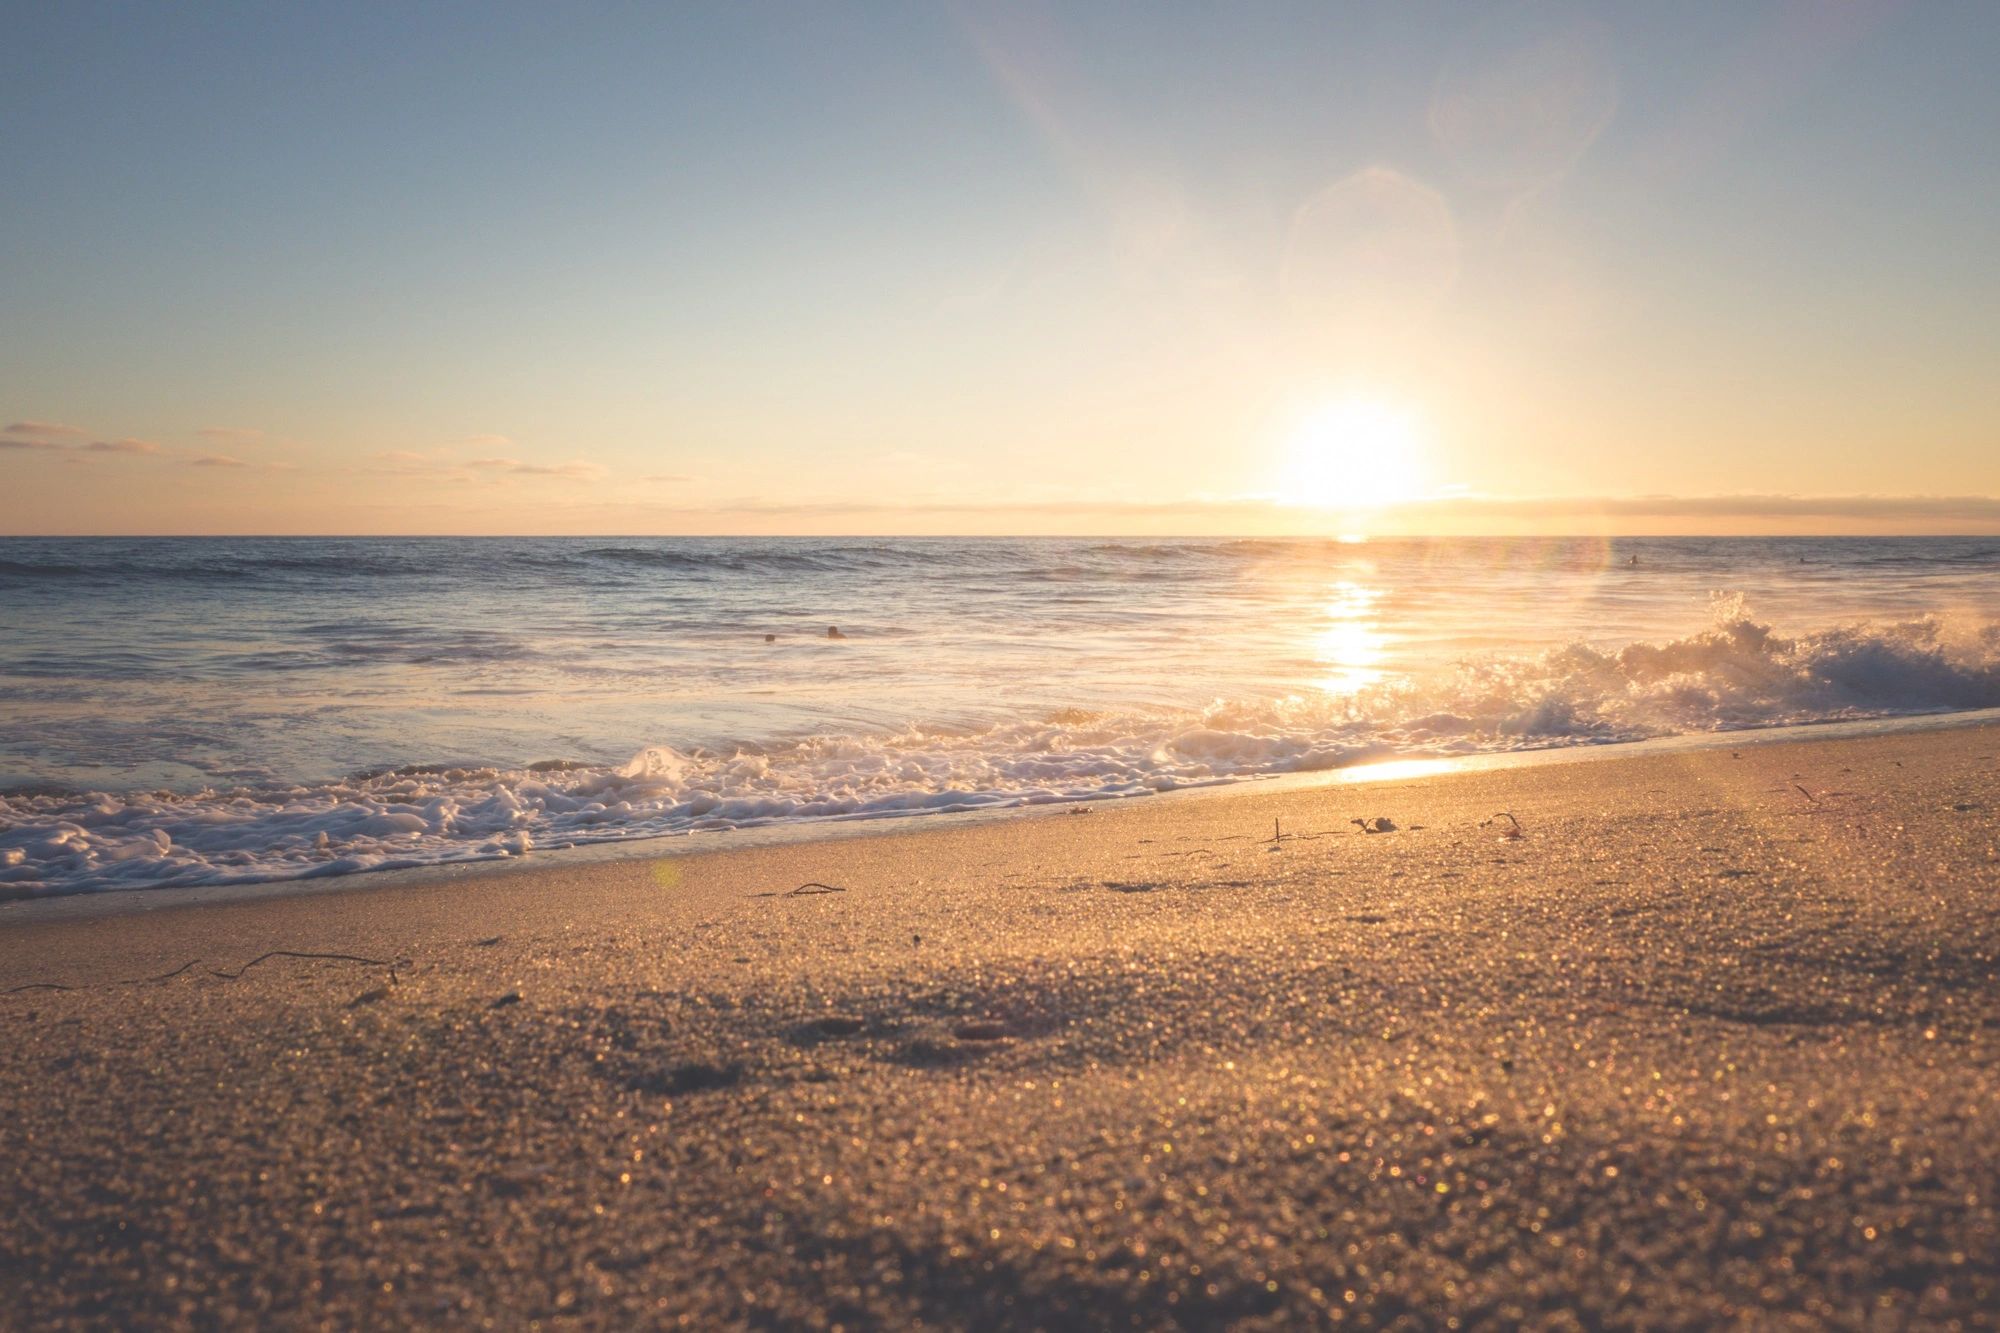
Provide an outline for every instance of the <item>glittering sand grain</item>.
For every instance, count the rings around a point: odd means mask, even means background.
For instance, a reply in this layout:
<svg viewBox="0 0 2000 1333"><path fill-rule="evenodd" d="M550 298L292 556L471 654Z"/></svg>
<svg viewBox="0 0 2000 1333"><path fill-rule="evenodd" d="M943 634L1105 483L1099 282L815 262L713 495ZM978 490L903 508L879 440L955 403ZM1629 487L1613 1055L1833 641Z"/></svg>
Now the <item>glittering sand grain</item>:
<svg viewBox="0 0 2000 1333"><path fill-rule="evenodd" d="M0 991L0 1014L0 1323L10 1327L548 1326L1401 1327L1993 1327L2000 1298L2000 759L2000 727L1847 740L1788 742L1294 791L1242 791L840 841L492 875L108 915L21 904L0 911Z"/></svg>

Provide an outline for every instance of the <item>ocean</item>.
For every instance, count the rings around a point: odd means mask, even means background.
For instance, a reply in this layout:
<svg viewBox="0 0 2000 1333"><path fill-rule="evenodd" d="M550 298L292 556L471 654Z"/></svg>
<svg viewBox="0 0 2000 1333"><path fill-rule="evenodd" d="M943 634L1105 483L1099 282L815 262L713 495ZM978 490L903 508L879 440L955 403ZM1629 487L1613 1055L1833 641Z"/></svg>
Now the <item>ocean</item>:
<svg viewBox="0 0 2000 1333"><path fill-rule="evenodd" d="M760 825L1115 798L1407 757L1453 756L2000 706L2000 538L1222 540L1218 539L227 539L0 539L0 896L283 879L526 854L539 849Z"/></svg>

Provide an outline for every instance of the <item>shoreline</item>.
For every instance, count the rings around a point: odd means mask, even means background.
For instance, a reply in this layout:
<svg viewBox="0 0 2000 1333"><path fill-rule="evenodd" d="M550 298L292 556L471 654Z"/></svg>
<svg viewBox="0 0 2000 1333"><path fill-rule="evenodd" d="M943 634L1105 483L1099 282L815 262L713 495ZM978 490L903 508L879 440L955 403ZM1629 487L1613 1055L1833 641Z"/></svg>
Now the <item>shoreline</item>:
<svg viewBox="0 0 2000 1333"><path fill-rule="evenodd" d="M16 1171L0 1224L0 1321L35 1327L690 1323L702 1327L1384 1325L1991 1327L2000 1292L2000 762L1996 724L1287 789L1236 788L1191 801L1100 804L1090 815L915 826L887 836L750 847L117 915L21 923L0 934L0 1148Z"/></svg>
<svg viewBox="0 0 2000 1333"><path fill-rule="evenodd" d="M894 837L922 829L964 828L989 822L1062 816L1070 805L1084 804L1093 809L1212 798L1248 791L1274 793L1460 773L1504 771L1556 764L1599 762L1706 749L1828 741L2000 725L2000 708L1775 725L1732 731L1685 733L1633 741L1562 745L1470 755L1396 757L1327 770L1226 779L1139 796L1049 801L972 810L829 817L785 821L720 830L636 836L564 848L537 849L528 855L438 862L320 876L0 898L0 938L14 924L139 913L259 899L453 883L493 875L530 874L551 869L875 837Z"/></svg>

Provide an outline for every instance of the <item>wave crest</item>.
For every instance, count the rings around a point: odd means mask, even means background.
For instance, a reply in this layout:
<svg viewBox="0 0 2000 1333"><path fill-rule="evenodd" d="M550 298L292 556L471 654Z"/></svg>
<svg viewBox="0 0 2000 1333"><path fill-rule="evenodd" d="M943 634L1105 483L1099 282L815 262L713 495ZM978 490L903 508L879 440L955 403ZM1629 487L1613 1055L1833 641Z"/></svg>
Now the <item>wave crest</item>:
<svg viewBox="0 0 2000 1333"><path fill-rule="evenodd" d="M2000 626L1930 616L1887 625L1847 625L1790 637L1750 618L1740 599L1719 598L1711 626L1684 638L1612 649L1575 643L1538 655L1460 661L1441 670L1347 695L1320 693L1217 702L1204 709L1113 711L1066 708L981 729L912 726L896 733L821 735L706 752L649 746L619 767L547 762L513 769L413 766L321 784L172 795L18 791L0 796L0 894L18 895L320 876L363 870L519 855L535 848L813 819L847 819L1113 798L1282 773L1320 771L1391 756L1446 756L1911 713L2000 707Z"/></svg>
<svg viewBox="0 0 2000 1333"><path fill-rule="evenodd" d="M1458 715L1465 733L1505 736L1618 739L2000 706L2000 626L1929 616L1889 625L1838 627L1789 638L1750 618L1738 596L1718 597L1713 626L1692 636L1660 643L1638 642L1612 651L1576 642L1537 657L1463 663L1440 676L1397 684L1356 700L1358 707L1410 718L1407 728L1429 721L1423 714Z"/></svg>

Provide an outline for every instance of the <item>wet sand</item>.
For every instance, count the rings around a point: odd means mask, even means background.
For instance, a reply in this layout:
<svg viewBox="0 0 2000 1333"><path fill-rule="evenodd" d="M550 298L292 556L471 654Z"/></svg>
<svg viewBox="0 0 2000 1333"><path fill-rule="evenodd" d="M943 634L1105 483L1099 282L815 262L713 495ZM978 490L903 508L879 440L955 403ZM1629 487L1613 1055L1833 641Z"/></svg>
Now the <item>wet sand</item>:
<svg viewBox="0 0 2000 1333"><path fill-rule="evenodd" d="M0 1326L305 1326L1214 1326L1994 1327L2000 1287L2000 726L1857 739L1805 740L1312 789L1247 790L837 841L529 870L107 915L0 908L0 1155Z"/></svg>

